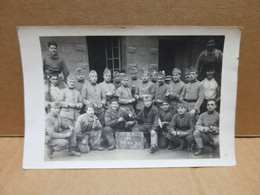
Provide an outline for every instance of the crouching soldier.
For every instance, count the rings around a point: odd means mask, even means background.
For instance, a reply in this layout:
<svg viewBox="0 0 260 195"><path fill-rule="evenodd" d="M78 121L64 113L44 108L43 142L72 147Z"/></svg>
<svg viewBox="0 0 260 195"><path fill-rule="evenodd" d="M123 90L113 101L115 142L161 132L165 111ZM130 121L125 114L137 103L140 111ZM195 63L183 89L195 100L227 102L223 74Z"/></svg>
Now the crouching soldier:
<svg viewBox="0 0 260 195"><path fill-rule="evenodd" d="M158 148L158 133L157 135L158 129L158 111L157 107L152 104L152 97L151 95L148 95L144 96L144 105L145 105L136 117L135 119L136 119L138 123L133 129L133 131L138 131L143 133L145 140L144 147L146 148L150 146L151 146L151 153L154 153Z"/></svg>
<svg viewBox="0 0 260 195"><path fill-rule="evenodd" d="M98 150L101 151L105 149L101 146L101 141L102 141L101 137L102 131L102 127L100 122L96 116L94 114L94 108L92 107L87 107L86 109L86 113L83 114L79 116L75 124L75 130L77 138L78 147L81 153L86 153L90 151L90 149L94 150Z"/></svg>
<svg viewBox="0 0 260 195"><path fill-rule="evenodd" d="M208 111L201 114L196 124L195 129L196 129L193 134L197 145L198 146L198 150L193 154L195 155L199 155L203 153L203 148L204 144L207 144L211 146L213 151L216 150L217 144L218 144L219 124L219 113L215 111L216 107L216 101L214 100L208 100L207 105L207 107Z"/></svg>
<svg viewBox="0 0 260 195"><path fill-rule="evenodd" d="M167 132L167 128L171 121L174 115L177 111L172 109L172 108L169 101L164 99L161 107L158 112L158 122L159 126L158 141L158 145L160 148L164 148L168 145ZM159 83L159 80L158 81Z"/></svg>
<svg viewBox="0 0 260 195"><path fill-rule="evenodd" d="M110 101L110 107L105 113L105 125L106 125L103 130L104 134L105 137L108 142L108 150L112 150L115 149L115 132L126 131L131 131L131 129L135 124L134 116L132 112L119 107L118 97L112 97Z"/></svg>
<svg viewBox="0 0 260 195"><path fill-rule="evenodd" d="M59 102L55 102L51 104L50 113L46 115L45 119L46 139L47 151L47 155L51 160L53 157L53 153L56 151L60 151L64 149L68 149L69 155L72 156L80 156L80 153L74 151L76 144L76 137L74 129L73 131L73 126L67 121L61 118L60 114L59 116L60 111L60 107L61 107Z"/></svg>
<svg viewBox="0 0 260 195"><path fill-rule="evenodd" d="M187 105L180 102L177 106L177 111L178 113L174 115L171 122L168 127L168 131L167 138L168 138L170 142L168 146L168 149L172 149L176 143L179 143L179 147L176 148L176 150L180 150L185 148L187 142L188 147L187 148L188 150L192 150L194 143L193 133L195 128L195 116L190 115L187 111Z"/></svg>

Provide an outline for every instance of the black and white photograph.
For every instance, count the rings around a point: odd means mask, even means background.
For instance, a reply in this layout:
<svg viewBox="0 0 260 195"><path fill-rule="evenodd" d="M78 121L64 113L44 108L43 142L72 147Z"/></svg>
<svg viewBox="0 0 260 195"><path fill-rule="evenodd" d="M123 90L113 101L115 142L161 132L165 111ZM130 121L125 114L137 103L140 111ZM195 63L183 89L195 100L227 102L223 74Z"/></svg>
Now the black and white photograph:
<svg viewBox="0 0 260 195"><path fill-rule="evenodd" d="M123 168L209 166L228 166L235 165L234 142L234 131L237 75L240 32L236 28L206 27L138 27L115 28L109 27L33 27L21 27L18 31L22 56L24 77L25 99L26 128L24 155L24 168Z"/></svg>

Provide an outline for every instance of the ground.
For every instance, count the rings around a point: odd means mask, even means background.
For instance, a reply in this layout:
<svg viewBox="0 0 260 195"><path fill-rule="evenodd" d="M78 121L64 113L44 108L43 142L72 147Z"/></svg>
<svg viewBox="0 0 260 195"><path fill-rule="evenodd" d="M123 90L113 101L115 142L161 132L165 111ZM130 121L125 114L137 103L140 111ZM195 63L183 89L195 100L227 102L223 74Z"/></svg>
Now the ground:
<svg viewBox="0 0 260 195"><path fill-rule="evenodd" d="M178 150L180 151L175 150L159 149L155 153L151 154L150 152L150 148L143 149L139 150L127 149L117 149L110 151L106 150L102 151L91 151L88 153L82 154L81 156L77 157L72 156L68 156L66 151L64 150L60 152L54 152L53 159L49 159L46 154L46 148L45 151L45 160L48 161L82 161L87 160L85 161L107 160L152 160L175 159L203 159L207 158L210 159L215 158L219 158L219 150L215 151L217 152L212 152L212 151L211 147L209 147L205 146L203 155L198 156L194 156L192 152L185 150Z"/></svg>

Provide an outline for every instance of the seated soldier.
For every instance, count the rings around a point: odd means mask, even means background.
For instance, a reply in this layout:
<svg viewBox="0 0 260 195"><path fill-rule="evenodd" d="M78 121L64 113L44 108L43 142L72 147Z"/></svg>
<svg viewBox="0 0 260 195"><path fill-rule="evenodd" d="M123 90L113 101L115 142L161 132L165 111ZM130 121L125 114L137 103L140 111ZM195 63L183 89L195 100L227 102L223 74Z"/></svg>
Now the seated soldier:
<svg viewBox="0 0 260 195"><path fill-rule="evenodd" d="M116 95L119 99L120 107L126 109L124 110L131 111L134 115L135 111L133 105L132 105L135 101L131 92L131 90L129 86L129 78L128 76L124 76L121 81L122 85L116 90L115 97Z"/></svg>
<svg viewBox="0 0 260 195"><path fill-rule="evenodd" d="M96 116L94 114L94 108L92 107L86 107L86 113L83 114L79 116L75 124L75 130L77 138L78 147L81 153L86 153L90 151L90 149L95 150L97 150L101 151L105 149L101 146L102 137L101 139L102 129L102 127L100 122Z"/></svg>
<svg viewBox="0 0 260 195"><path fill-rule="evenodd" d="M145 95L144 98L144 105L145 105L142 109L138 114L135 119L136 119L138 123L133 129L133 131L135 131L142 132L144 136L145 140L144 147L148 147L151 146L151 153L153 153L157 150L158 146L158 133L157 135L158 127L158 111L157 107L152 104L152 96L150 95Z"/></svg>
<svg viewBox="0 0 260 195"><path fill-rule="evenodd" d="M53 102L50 109L50 113L46 115L45 120L46 137L45 142L47 146L47 155L51 160L53 157L53 153L56 151L60 151L64 149L68 149L69 155L74 156L80 156L80 153L77 152L73 150L75 148L76 144L76 136L75 132L71 123L62 119L59 114L60 112L60 103L58 102Z"/></svg>
<svg viewBox="0 0 260 195"><path fill-rule="evenodd" d="M61 104L62 109L60 114L62 118L69 120L72 124L75 124L75 122L80 114L81 109L83 106L82 99L80 93L80 92L75 89L75 76L71 75L69 75L67 79L68 88L63 89L60 94L59 96L59 100Z"/></svg>
<svg viewBox="0 0 260 195"><path fill-rule="evenodd" d="M177 109L178 113L174 115L170 123L167 128L168 130L167 138L169 139L170 143L168 146L168 149L172 149L174 145L173 144L179 143L179 147L175 149L178 150L183 149L186 145L185 143L187 142L187 148L188 150L192 150L194 143L193 132L195 128L195 120L194 115L190 115L187 111L187 105L182 103L177 104Z"/></svg>
<svg viewBox="0 0 260 195"><path fill-rule="evenodd" d="M200 115L195 127L196 130L193 133L195 141L198 147L198 150L193 154L195 155L199 155L203 153L203 148L204 144L207 144L211 146L213 151L216 150L218 144L219 124L219 114L216 110L215 112L216 106L216 101L214 100L208 100L207 105L207 109L209 110L205 112Z"/></svg>
<svg viewBox="0 0 260 195"><path fill-rule="evenodd" d="M158 139L158 145L160 148L164 148L166 147L168 143L167 134L167 128L172 119L174 115L177 111L172 109L171 105L170 104L169 100L164 99L162 104L160 108L159 110L158 108L158 122L159 126ZM159 83L159 80L158 81Z"/></svg>
<svg viewBox="0 0 260 195"><path fill-rule="evenodd" d="M165 98L165 96L168 86L169 85L165 84L165 76L162 72L158 72L157 77L157 83L155 85L155 96L153 102L155 106L160 107Z"/></svg>
<svg viewBox="0 0 260 195"><path fill-rule="evenodd" d="M118 97L112 97L110 101L110 107L105 113L105 128L103 129L104 135L107 141L108 141L108 146L109 144L108 150L112 150L115 149L115 132L126 131L131 131L131 129L135 124L134 117L131 111L128 111L124 109L119 107Z"/></svg>

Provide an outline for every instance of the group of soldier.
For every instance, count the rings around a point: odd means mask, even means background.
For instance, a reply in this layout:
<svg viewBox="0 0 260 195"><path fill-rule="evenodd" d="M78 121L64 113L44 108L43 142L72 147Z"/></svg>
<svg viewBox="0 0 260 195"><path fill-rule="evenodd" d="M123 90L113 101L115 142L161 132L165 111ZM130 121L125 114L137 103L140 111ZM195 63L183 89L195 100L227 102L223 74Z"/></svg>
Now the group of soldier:
<svg viewBox="0 0 260 195"><path fill-rule="evenodd" d="M53 158L53 153L64 149L68 150L68 155L75 156L79 156L92 150L97 150L101 151L105 149L112 150L116 148L115 132L141 132L144 137L144 148L150 148L151 153L155 152L160 148L182 150L186 149L195 155L199 155L203 154L204 145L211 145L212 151L216 150L218 145L219 120L220 87L216 79L216 68L220 68L214 62L217 58L215 53L219 51L213 47L213 51L208 50L206 57L201 54L198 61L202 61L201 57L205 57L203 67L199 65L185 70L184 75L185 81L181 81L182 71L176 68L172 69L172 75L166 76L164 71L158 72L155 69L150 71L143 69L139 80L138 75L138 69L132 66L127 75L124 71L112 72L106 68L103 73L104 81L98 84L98 73L94 70L89 71L87 80L83 69L79 68L75 70L75 75L69 71L66 65L57 52L58 46L56 42L52 41L48 43L49 49L48 55L44 56L43 63L45 82L45 108L46 112L45 121L47 154L49 158ZM204 74L203 79L200 81L196 78ZM207 63L207 57L214 59ZM62 72L64 79L58 77Z"/></svg>

